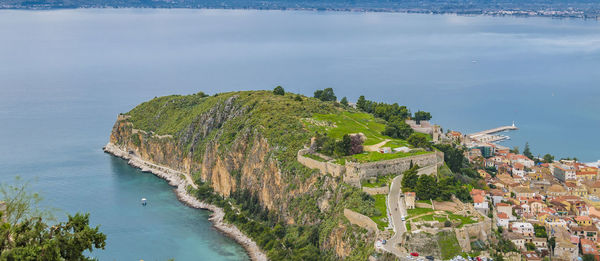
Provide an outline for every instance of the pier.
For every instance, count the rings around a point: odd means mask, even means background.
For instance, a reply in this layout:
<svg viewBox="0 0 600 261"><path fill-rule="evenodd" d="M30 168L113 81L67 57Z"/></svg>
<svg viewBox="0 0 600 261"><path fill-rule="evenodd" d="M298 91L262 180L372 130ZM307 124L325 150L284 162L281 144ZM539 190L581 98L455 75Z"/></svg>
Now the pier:
<svg viewBox="0 0 600 261"><path fill-rule="evenodd" d="M505 131L513 130L517 130L518 128L516 127L514 121L513 124L508 126L503 126L487 130L486 130L471 134L468 134L468 137L474 140L476 140L480 142L493 142L502 140L506 139L510 139L509 138L508 136L498 135L491 135L493 134Z"/></svg>
<svg viewBox="0 0 600 261"><path fill-rule="evenodd" d="M511 130L516 130L518 129L513 122L513 124L509 126L503 126L487 130L471 134L470 134L467 136L473 137L485 135L488 135L500 132Z"/></svg>

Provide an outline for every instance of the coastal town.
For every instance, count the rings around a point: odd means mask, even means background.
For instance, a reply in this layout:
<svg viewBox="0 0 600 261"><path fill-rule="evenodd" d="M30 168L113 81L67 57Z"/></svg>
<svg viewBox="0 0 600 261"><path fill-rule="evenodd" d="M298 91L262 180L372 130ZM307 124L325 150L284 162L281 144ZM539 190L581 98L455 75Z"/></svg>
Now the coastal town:
<svg viewBox="0 0 600 261"><path fill-rule="evenodd" d="M481 189L473 188L469 192L472 202L467 204L479 213L481 220L488 220L490 227L485 227L482 231L496 235L497 239L486 236L491 244L495 243L507 253L492 255L494 247L490 247L473 255L457 255L453 260L477 259L486 258L513 260L600 260L600 252L598 246L598 234L600 222L600 172L596 164L585 164L573 159L554 160L550 155L543 158L534 157L529 151L528 145L522 155L516 147L512 149L493 142L509 138L495 133L517 129L515 125L502 127L473 134L465 134L455 131L440 132L439 126L432 126L427 121L419 125L410 124L415 131L432 134L436 143L451 143L465 148L464 155L472 165L485 183L485 187ZM430 209L437 203L432 200L430 205L416 197L414 192L404 192L397 204L401 208L406 208L401 216L403 222L399 226L406 227L408 231L400 230L405 239L422 231L414 228L415 218L410 216L410 211L419 208L424 212L439 213ZM390 246L389 240L379 240L378 247L394 254L402 259L411 260L424 258L403 239ZM435 224L440 222L434 220L427 232L434 234L444 228L439 224L437 231ZM472 236L471 245L477 241ZM426 259L435 259L432 255Z"/></svg>
<svg viewBox="0 0 600 261"><path fill-rule="evenodd" d="M469 136L458 133L452 133L452 137L456 137L457 141L469 147L467 158L472 163L480 168L478 171L490 189L484 190L472 189L473 206L479 211L493 218L494 223L503 238L512 242L525 260L539 260L546 258L565 260L576 260L580 257L593 258L592 260L600 260L600 253L598 249L598 227L600 219L600 173L598 168L572 160L554 160L529 157L497 144L473 142L469 140Z"/></svg>

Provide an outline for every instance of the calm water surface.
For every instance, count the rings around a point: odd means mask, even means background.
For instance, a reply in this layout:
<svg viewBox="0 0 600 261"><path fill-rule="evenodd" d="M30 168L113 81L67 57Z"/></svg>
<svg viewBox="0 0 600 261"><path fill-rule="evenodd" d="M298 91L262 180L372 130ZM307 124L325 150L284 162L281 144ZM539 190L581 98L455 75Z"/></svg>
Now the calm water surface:
<svg viewBox="0 0 600 261"><path fill-rule="evenodd" d="M406 104L411 108L431 111L435 122L449 129L471 132L516 122L520 130L510 134L513 139L506 144L522 147L527 140L535 154L551 153L561 157L574 156L586 161L600 160L597 133L600 127L600 23L594 21L535 18L439 16L402 14L263 11L107 9L102 10L30 11L0 11L0 182L12 181L14 175L38 179L34 189L41 191L48 204L67 212L83 211L92 213L92 222L101 225L108 238L107 250L92 253L103 260L163 260L173 257L179 260L247 260L242 248L215 231L206 220L209 213L184 207L165 182L149 174L144 174L101 152L118 113L127 111L141 102L161 95L271 88L281 84L289 91L310 95L317 88L333 87L338 95L354 100L362 93L370 99ZM139 206L140 197L149 197L150 205L144 208Z"/></svg>

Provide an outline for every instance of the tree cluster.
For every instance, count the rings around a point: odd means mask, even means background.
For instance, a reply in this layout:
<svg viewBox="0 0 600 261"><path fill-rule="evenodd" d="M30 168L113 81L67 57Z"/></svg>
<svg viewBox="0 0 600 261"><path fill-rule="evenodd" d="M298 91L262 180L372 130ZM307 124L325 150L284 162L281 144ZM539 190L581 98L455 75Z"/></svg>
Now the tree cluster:
<svg viewBox="0 0 600 261"><path fill-rule="evenodd" d="M352 155L362 153L363 149L362 140L359 135L351 135L345 134L341 140L337 140L331 137L324 134L317 133L315 141L315 146L317 151L323 154L330 156L335 156L339 157Z"/></svg>
<svg viewBox="0 0 600 261"><path fill-rule="evenodd" d="M455 178L450 176L437 179L435 176L429 175L418 175L418 165L416 165L403 173L403 177L401 182L403 191L412 191L416 193L417 198L424 200L435 199L443 201L451 200L452 195L456 195L456 197L463 201L467 201L470 200L470 196L466 187L459 181Z"/></svg>
<svg viewBox="0 0 600 261"><path fill-rule="evenodd" d="M326 88L323 90L318 90L314 92L314 98L316 98L322 101L337 101L337 97L336 97L332 88Z"/></svg>
<svg viewBox="0 0 600 261"><path fill-rule="evenodd" d="M356 103L357 108L365 112L373 114L377 117L381 118L387 121L394 120L403 120L410 117L410 112L406 106L401 106L396 103L392 104L389 104L367 100L366 100L364 96L360 96Z"/></svg>
<svg viewBox="0 0 600 261"><path fill-rule="evenodd" d="M285 95L285 91L283 87L282 86L278 86L274 88L273 93L276 95L281 95L281 96Z"/></svg>
<svg viewBox="0 0 600 261"><path fill-rule="evenodd" d="M412 128L402 119L400 119L396 117L395 116L392 120L388 121L382 134L385 135L389 136L393 138L406 139L414 132Z"/></svg>
<svg viewBox="0 0 600 261"><path fill-rule="evenodd" d="M422 111L418 111L414 113L414 117L413 118L417 124L421 124L419 123L423 120L427 121L431 119L432 117L430 113L428 112Z"/></svg>
<svg viewBox="0 0 600 261"><path fill-rule="evenodd" d="M430 149L431 147L431 142L429 142L425 136L426 135L422 135L415 133L413 133L408 137L407 142L411 145L415 147L422 148Z"/></svg>
<svg viewBox="0 0 600 261"><path fill-rule="evenodd" d="M461 170L467 161L464 155L464 149L458 146L451 144L438 144L434 146L444 153L444 160L452 172L457 173L461 172Z"/></svg>
<svg viewBox="0 0 600 261"><path fill-rule="evenodd" d="M19 185L3 185L0 189L6 209L1 215L6 222L0 225L0 260L94 260L84 255L86 251L91 252L95 249L105 249L106 235L100 232L98 226L92 228L89 223L89 214L82 214L78 213L73 216L68 215L68 221L59 223L51 226L46 221L48 215L39 210L37 203L41 200L38 195L27 191L27 183Z"/></svg>
<svg viewBox="0 0 600 261"><path fill-rule="evenodd" d="M318 226L313 226L291 225L287 226L279 221L274 214L261 206L257 196L252 194L249 190L242 189L231 193L230 197L236 201L239 205L239 209L233 209L229 203L225 200L220 200L217 204L225 210L225 219L229 222L236 225L249 236L254 239L259 246L266 252L270 259L277 260L318 260L321 253L319 246L319 230Z"/></svg>

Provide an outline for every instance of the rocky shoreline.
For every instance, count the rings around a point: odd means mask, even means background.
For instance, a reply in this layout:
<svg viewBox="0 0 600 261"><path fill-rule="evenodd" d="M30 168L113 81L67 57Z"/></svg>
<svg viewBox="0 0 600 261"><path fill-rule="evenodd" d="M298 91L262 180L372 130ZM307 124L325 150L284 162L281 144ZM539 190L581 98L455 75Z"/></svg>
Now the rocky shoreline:
<svg viewBox="0 0 600 261"><path fill-rule="evenodd" d="M188 193L186 189L188 185L195 187L197 186L189 182L186 174L166 167L157 165L143 160L133 155L131 155L126 151L111 143L109 143L102 149L107 153L123 159L128 160L128 164L146 172L150 172L161 178L165 179L172 186L176 187L175 191L180 201L193 208L204 209L213 212L209 219L217 229L243 246L252 260L259 261L268 260L266 256L254 241L247 236L235 226L224 222L224 210L218 207L201 201Z"/></svg>

